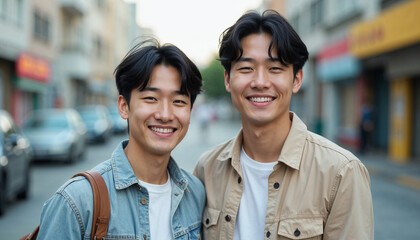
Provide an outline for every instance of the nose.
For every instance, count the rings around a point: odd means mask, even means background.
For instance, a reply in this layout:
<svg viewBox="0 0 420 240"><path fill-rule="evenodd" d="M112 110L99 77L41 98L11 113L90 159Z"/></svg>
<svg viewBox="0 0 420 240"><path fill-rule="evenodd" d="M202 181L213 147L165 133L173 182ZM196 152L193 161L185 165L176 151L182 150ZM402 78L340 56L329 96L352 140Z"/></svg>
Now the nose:
<svg viewBox="0 0 420 240"><path fill-rule="evenodd" d="M169 122L173 120L174 119L173 110L170 104L166 102L161 102L158 106L158 108L155 113L155 119L159 120L163 122Z"/></svg>
<svg viewBox="0 0 420 240"><path fill-rule="evenodd" d="M270 87L271 85L271 81L270 81L266 72L267 71L261 70L257 70L255 74L251 83L251 88L261 89L265 89Z"/></svg>

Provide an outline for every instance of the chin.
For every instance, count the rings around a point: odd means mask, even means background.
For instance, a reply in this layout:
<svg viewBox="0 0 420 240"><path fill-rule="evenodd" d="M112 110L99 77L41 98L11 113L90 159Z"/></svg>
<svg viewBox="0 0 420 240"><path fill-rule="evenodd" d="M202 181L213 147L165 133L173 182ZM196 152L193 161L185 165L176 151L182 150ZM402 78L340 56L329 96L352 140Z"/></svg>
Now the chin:
<svg viewBox="0 0 420 240"><path fill-rule="evenodd" d="M169 146L160 146L162 147L157 147L151 151L153 152L153 153L157 155L165 155L170 154L175 147Z"/></svg>

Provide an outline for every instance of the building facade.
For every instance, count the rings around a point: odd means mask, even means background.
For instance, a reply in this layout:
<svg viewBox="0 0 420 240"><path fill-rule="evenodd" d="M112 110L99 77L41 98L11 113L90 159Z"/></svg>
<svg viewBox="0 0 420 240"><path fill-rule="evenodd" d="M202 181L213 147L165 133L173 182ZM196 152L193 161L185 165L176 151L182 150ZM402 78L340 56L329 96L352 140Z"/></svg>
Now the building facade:
<svg viewBox="0 0 420 240"><path fill-rule="evenodd" d="M375 121L374 120L375 129L372 141L374 145L384 148L391 158L401 162L405 162L411 159L420 159L420 51L420 29L417 25L420 21L420 0L410 1L378 1L378 11L375 16L363 19L350 28L350 47L352 54L361 60L363 70L362 75L365 96L370 100L374 107Z"/></svg>
<svg viewBox="0 0 420 240"><path fill-rule="evenodd" d="M4 109L10 112L10 113L14 111L13 106L16 103L13 101L14 92L16 88L14 84L16 76L15 70L18 57L20 53L24 52L27 48L29 40L29 19L30 5L28 1L6 0L0 0L0 32L3 34L0 34L0 108Z"/></svg>
<svg viewBox="0 0 420 240"><path fill-rule="evenodd" d="M88 104L98 104L109 105L114 102L118 95L115 89L113 71L129 49L130 44L140 31L136 21L135 5L128 3L123 0L0 0L0 66L0 108L4 109L11 113L17 123L22 124L27 114L36 109L54 107L75 107Z"/></svg>

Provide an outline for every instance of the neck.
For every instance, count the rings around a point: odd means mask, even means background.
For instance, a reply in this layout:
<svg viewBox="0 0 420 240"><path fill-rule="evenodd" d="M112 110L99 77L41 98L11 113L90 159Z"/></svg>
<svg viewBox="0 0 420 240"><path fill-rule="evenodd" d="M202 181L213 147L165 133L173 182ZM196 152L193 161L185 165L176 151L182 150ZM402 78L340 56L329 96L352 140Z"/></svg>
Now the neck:
<svg viewBox="0 0 420 240"><path fill-rule="evenodd" d="M137 178L144 182L155 184L162 184L166 183L168 179L167 168L169 161L170 155L157 155L145 153L135 148L134 145L130 145L130 141L124 150L124 151Z"/></svg>
<svg viewBox="0 0 420 240"><path fill-rule="evenodd" d="M288 116L278 120L278 121L262 125L257 125L242 121L243 129L243 147L248 156L250 156L254 160L260 162L273 162L277 161L281 153L282 149L291 127L291 119L289 118L289 114L286 115Z"/></svg>

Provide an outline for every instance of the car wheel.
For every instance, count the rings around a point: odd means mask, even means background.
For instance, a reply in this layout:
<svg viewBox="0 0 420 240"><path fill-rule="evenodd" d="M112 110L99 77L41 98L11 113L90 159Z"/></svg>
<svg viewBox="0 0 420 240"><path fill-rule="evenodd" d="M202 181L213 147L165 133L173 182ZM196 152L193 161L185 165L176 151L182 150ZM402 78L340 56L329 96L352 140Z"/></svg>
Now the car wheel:
<svg viewBox="0 0 420 240"><path fill-rule="evenodd" d="M25 180L24 185L19 193L18 192L17 198L20 199L27 199L29 195L30 176L30 168L28 164L28 167L26 169L25 176L26 176Z"/></svg>
<svg viewBox="0 0 420 240"><path fill-rule="evenodd" d="M70 163L68 164L75 162L78 154L77 153L75 150L75 148L73 145L70 150L68 158L66 162L66 163Z"/></svg>
<svg viewBox="0 0 420 240"><path fill-rule="evenodd" d="M78 157L82 160L86 152L86 144L84 144L80 147L82 148Z"/></svg>
<svg viewBox="0 0 420 240"><path fill-rule="evenodd" d="M6 200L5 182L0 182L0 216L4 214L5 210Z"/></svg>

